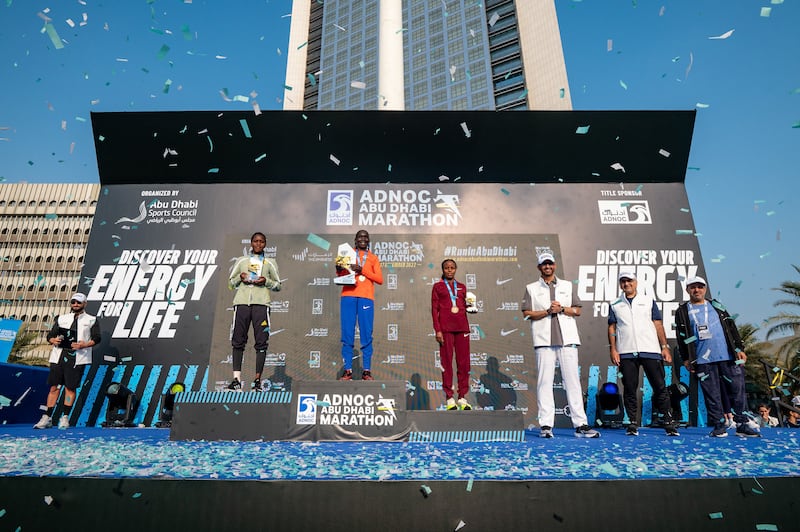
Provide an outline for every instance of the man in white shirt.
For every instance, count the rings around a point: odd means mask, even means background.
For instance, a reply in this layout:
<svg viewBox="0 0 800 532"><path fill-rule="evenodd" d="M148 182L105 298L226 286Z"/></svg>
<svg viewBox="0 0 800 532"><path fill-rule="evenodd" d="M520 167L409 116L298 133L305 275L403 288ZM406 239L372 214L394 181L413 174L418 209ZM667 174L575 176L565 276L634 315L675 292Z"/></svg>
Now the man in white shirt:
<svg viewBox="0 0 800 532"><path fill-rule="evenodd" d="M540 437L552 439L555 410L553 384L556 360L558 360L570 410L570 415L575 431L575 436L582 438L598 438L600 434L588 426L578 368L578 346L580 342L575 319L581 312L581 306L572 302L572 283L555 278L556 265L554 256L550 253L542 253L538 258L538 267L542 278L526 286L521 308L524 316L532 321L532 334L538 369L537 386L538 420L540 427Z"/></svg>

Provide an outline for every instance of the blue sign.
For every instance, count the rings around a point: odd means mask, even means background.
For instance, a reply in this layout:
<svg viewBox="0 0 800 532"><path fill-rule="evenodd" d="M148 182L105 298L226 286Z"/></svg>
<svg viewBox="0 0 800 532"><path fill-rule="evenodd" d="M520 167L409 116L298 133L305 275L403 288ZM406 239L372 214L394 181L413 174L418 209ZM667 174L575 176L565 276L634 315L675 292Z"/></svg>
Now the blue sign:
<svg viewBox="0 0 800 532"><path fill-rule="evenodd" d="M7 362L10 353L19 330L22 324L22 320L10 319L0 319L0 362Z"/></svg>

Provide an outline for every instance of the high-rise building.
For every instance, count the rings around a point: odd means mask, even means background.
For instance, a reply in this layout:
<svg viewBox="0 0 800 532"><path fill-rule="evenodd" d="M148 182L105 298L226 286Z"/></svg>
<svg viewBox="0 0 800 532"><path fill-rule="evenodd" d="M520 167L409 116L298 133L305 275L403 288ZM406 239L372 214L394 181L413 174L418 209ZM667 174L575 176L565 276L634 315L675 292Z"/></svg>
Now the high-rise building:
<svg viewBox="0 0 800 532"><path fill-rule="evenodd" d="M29 354L35 357L49 357L50 348L46 341L46 335L58 315L69 311L68 300L73 293L80 290L79 280L100 189L100 184L0 184L0 318L15 318L23 321L23 325L38 333L37 343L41 345Z"/></svg>
<svg viewBox="0 0 800 532"><path fill-rule="evenodd" d="M571 110L571 101L554 0L324 0L294 0L293 5L284 100L284 110L354 110L358 109L427 110Z"/></svg>

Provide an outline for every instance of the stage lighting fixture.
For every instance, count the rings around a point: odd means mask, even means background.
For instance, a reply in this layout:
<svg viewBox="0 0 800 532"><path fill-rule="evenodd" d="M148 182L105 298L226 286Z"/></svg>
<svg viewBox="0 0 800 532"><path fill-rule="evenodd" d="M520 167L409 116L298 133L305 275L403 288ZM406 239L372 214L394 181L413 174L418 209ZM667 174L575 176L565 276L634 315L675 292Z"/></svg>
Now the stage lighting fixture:
<svg viewBox="0 0 800 532"><path fill-rule="evenodd" d="M185 385L181 382L176 382L169 386L162 398L160 416L159 420L156 424L156 427L161 428L171 427L174 407L175 395L185 391Z"/></svg>
<svg viewBox="0 0 800 532"><path fill-rule="evenodd" d="M623 426L624 414L622 407L622 399L620 393L619 386L613 382L606 382L600 387L596 396L596 418L604 428L619 428Z"/></svg>
<svg viewBox="0 0 800 532"><path fill-rule="evenodd" d="M112 382L108 387L105 394L108 401L106 415L106 419L102 424L103 427L130 427L135 426L134 419L139 400L133 392L118 382Z"/></svg>
<svg viewBox="0 0 800 532"><path fill-rule="evenodd" d="M670 400L673 408L680 408L680 402L689 396L689 386L682 382L677 382L679 383L674 383L669 386L668 389L670 396Z"/></svg>

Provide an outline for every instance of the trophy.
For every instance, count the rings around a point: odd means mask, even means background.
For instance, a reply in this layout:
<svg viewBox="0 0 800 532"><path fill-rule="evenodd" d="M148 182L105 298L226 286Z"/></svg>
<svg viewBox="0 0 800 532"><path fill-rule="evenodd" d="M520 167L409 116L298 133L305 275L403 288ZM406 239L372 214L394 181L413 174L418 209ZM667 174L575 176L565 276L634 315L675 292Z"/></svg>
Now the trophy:
<svg viewBox="0 0 800 532"><path fill-rule="evenodd" d="M334 284L341 285L356 285L355 273L350 269L350 265L356 262L356 253L350 244L344 243L338 246L337 255L335 260L337 275L334 279Z"/></svg>
<svg viewBox="0 0 800 532"><path fill-rule="evenodd" d="M250 257L250 263L248 264L247 281L248 284L253 284L261 276L262 266L262 260L258 257Z"/></svg>
<svg viewBox="0 0 800 532"><path fill-rule="evenodd" d="M466 312L471 313L477 313L478 309L476 305L477 301L475 294L471 292L467 292L466 297L466 302L467 306L466 308Z"/></svg>

